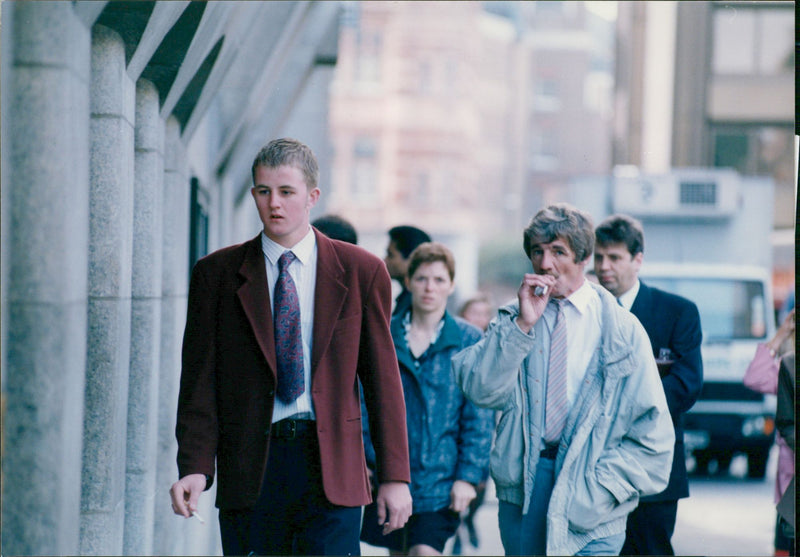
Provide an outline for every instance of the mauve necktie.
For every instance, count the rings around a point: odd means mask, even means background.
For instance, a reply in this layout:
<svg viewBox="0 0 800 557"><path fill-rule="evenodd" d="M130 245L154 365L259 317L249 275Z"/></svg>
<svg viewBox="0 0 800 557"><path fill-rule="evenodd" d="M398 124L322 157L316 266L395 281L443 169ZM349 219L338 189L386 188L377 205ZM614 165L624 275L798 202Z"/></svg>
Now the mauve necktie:
<svg viewBox="0 0 800 557"><path fill-rule="evenodd" d="M556 304L557 314L555 324L550 339L550 355L547 385L545 419L545 442L550 443L558 443L565 424L568 412L568 406L566 386L567 370L566 366L567 350L566 323L562 305L569 303L565 300L550 299L552 303Z"/></svg>
<svg viewBox="0 0 800 557"><path fill-rule="evenodd" d="M299 299L294 282L289 273L289 265L297 258L292 251L285 251L278 260L279 274L275 287L273 316L275 328L275 338L277 362L277 377L278 381L277 392L278 398L285 403L291 403L304 392L304 370Z"/></svg>

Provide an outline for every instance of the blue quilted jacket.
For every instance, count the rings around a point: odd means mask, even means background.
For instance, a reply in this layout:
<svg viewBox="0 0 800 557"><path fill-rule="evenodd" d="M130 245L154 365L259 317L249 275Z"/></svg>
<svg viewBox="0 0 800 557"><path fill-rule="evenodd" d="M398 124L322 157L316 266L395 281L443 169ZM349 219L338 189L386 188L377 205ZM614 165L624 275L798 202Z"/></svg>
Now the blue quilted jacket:
<svg viewBox="0 0 800 557"><path fill-rule="evenodd" d="M475 484L485 480L488 475L489 458L494 427L493 410L479 408L466 398L454 380L451 371L451 357L464 348L476 343L483 337L481 331L464 320L445 312L443 328L436 341L416 360L412 355L405 340L404 315L397 315L392 319L391 330L397 354L405 396L411 475L411 491L414 513L437 511L450 505L450 490L455 480L462 480ZM374 469L373 451L370 444L367 449L368 464Z"/></svg>

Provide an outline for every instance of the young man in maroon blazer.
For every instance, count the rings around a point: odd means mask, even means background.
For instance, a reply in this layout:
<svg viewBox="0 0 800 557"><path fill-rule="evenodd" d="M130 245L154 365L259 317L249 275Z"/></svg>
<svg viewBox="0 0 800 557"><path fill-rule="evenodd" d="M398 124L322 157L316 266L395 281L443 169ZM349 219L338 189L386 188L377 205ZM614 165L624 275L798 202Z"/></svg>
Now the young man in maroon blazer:
<svg viewBox="0 0 800 557"><path fill-rule="evenodd" d="M378 462L378 518L386 533L402 527L411 513L409 466L403 392L390 332L391 284L384 262L357 246L329 239L309 225L310 211L319 198L317 161L309 148L296 140L279 138L262 149L253 163L251 192L264 227L260 235L245 243L221 249L198 261L191 275L177 422L179 480L170 488L174 512L188 518L196 508L200 493L211 486L216 468L221 535L224 554L358 554L361 507L372 500L363 448L358 378L363 386ZM283 336L287 330L297 335L287 342Z"/></svg>

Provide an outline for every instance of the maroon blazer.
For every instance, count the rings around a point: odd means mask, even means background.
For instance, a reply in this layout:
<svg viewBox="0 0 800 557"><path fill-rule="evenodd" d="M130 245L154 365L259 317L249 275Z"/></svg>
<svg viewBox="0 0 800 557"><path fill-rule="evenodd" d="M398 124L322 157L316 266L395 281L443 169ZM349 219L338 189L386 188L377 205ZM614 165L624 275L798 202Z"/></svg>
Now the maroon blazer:
<svg viewBox="0 0 800 557"><path fill-rule="evenodd" d="M277 381L274 335L261 235L245 243L224 248L199 260L192 271L182 355L182 367L176 429L179 477L198 472L213 478L216 464L218 481L216 504L218 508L237 509L253 507L259 495L269 448L271 419ZM330 239L315 230L318 254L311 364L312 376L311 394L316 415L324 490L329 501L340 506L362 506L372 501L364 455L358 377L363 385L377 459L379 481L410 481L405 409L402 386L390 331L391 281L383 261L359 247Z"/></svg>

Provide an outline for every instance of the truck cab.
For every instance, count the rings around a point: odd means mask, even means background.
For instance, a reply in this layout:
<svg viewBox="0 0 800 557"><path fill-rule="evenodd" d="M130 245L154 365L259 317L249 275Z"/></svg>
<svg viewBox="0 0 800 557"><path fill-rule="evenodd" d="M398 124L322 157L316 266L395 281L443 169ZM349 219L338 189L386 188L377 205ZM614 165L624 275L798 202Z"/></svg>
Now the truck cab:
<svg viewBox="0 0 800 557"><path fill-rule="evenodd" d="M736 453L745 454L748 460L748 477L764 478L769 452L774 439L776 399L774 395L764 395L750 390L743 385L743 377L759 342L765 342L775 334L775 322L772 306L771 278L767 269L737 265L686 263L649 263L645 260L640 272L641 279L647 284L682 296L694 302L699 310L703 335L701 348L704 370L704 381L700 397L691 410L684 416L685 438L687 457L694 457L696 473L707 473L711 462L716 461L719 470L725 471Z"/></svg>

